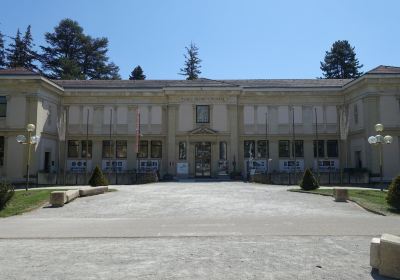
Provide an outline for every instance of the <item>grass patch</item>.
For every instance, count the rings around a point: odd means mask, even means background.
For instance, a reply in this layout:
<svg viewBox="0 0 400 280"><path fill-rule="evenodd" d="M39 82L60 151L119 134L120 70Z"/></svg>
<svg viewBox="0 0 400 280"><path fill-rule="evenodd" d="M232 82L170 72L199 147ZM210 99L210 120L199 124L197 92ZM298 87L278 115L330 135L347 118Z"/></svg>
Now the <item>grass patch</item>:
<svg viewBox="0 0 400 280"><path fill-rule="evenodd" d="M21 190L17 190L12 198L6 207L6 208L0 211L0 217L7 217L21 214L26 212L31 211L40 207L49 201L49 195L55 189L49 190L50 189L42 190L34 190L32 189L27 191Z"/></svg>
<svg viewBox="0 0 400 280"><path fill-rule="evenodd" d="M355 202L364 208L371 211L386 215L395 214L400 214L400 211L394 209L389 205L387 204L386 199L387 192L383 192L379 190L350 189L348 189L349 199ZM333 189L319 189L311 191L304 191L300 189L289 189L289 191L296 192L308 193L317 194L328 196L333 196Z"/></svg>

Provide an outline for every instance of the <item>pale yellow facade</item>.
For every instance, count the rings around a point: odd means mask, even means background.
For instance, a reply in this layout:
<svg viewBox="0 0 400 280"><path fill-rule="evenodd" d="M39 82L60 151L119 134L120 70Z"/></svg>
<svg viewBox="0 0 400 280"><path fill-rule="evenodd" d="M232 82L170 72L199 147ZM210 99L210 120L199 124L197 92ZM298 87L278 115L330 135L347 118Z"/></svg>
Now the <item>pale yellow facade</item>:
<svg viewBox="0 0 400 280"><path fill-rule="evenodd" d="M27 148L14 140L18 134L26 134L25 127L29 122L36 125L35 134L41 137L32 153L31 174L39 172L58 174L60 178L67 173L90 171L97 165L107 171L110 166L121 173L144 169L157 169L161 176L168 174L178 177L225 177L234 170L246 174L248 164L269 172L290 172L290 166L296 159L299 172L307 168L316 169L318 156L321 173L327 170L323 166L326 162L333 171L338 171L342 168L365 168L372 173L379 173L378 150L367 143L368 136L375 135L374 125L381 122L385 127L385 134L393 135L393 144L383 146L383 177L387 181L400 172L400 70L395 67L377 68L354 80L229 80L217 81L205 79L194 81L51 81L37 74L24 70L0 70L0 97L5 96L4 114L0 118L0 135L3 139L0 172L1 176L11 181L23 181L26 174ZM315 155L316 136L321 141L322 149ZM86 147L87 138L91 146L88 157L83 151ZM111 148L106 144L110 139L113 144ZM140 122L140 137L136 136ZM294 149L292 145L293 138L297 142ZM143 145L136 145L139 138Z"/></svg>

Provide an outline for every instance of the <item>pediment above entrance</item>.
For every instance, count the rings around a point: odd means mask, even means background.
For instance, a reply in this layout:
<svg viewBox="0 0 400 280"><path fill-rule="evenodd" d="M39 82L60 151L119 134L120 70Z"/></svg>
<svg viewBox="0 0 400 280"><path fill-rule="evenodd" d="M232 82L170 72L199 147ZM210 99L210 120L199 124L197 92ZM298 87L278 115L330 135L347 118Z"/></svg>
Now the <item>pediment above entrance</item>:
<svg viewBox="0 0 400 280"><path fill-rule="evenodd" d="M213 135L217 134L217 131L214 130L207 127L199 127L194 129L189 132L192 135Z"/></svg>

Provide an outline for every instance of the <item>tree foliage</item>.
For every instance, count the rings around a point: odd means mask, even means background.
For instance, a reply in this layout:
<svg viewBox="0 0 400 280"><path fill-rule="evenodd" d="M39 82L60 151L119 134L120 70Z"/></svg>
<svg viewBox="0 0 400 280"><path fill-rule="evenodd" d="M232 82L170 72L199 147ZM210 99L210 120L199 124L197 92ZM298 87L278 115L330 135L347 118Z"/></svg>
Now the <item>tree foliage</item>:
<svg viewBox="0 0 400 280"><path fill-rule="evenodd" d="M4 36L0 31L0 69L5 68L7 65L6 60L6 56L4 42Z"/></svg>
<svg viewBox="0 0 400 280"><path fill-rule="evenodd" d="M184 67L179 70L182 71L178 74L185 76L187 80L193 80L198 79L198 78L201 73L201 69L200 71L201 65L199 64L203 61L198 57L198 47L193 43L191 43L189 47L185 47L187 52L188 53L184 54L185 60Z"/></svg>
<svg viewBox="0 0 400 280"><path fill-rule="evenodd" d="M320 62L320 68L323 72L324 77L328 79L349 79L356 78L362 75L364 73L359 71L364 65L360 65L358 60L356 57L355 48L351 46L347 40L339 40L334 42L332 46L330 51L326 51L324 62Z"/></svg>
<svg viewBox="0 0 400 280"><path fill-rule="evenodd" d="M8 61L7 66L11 68L19 67L23 67L32 70L38 70L38 67L34 63L38 58L38 54L33 49L34 45L33 44L33 38L31 32L31 26L29 25L23 37L21 37L21 33L18 28L14 42L9 45L9 48L6 49L7 53L7 59Z"/></svg>
<svg viewBox="0 0 400 280"><path fill-rule="evenodd" d="M139 65L135 67L131 73L129 77L129 80L144 80L146 79L146 75L144 75L143 71L140 65Z"/></svg>
<svg viewBox="0 0 400 280"><path fill-rule="evenodd" d="M400 210L400 175L395 178L394 178L389 187L386 199L389 205L398 210Z"/></svg>
<svg viewBox="0 0 400 280"><path fill-rule="evenodd" d="M306 169L306 170L303 176L302 180L300 184L301 189L306 190L314 190L318 188L319 188L319 186L318 182L314 176L310 169Z"/></svg>
<svg viewBox="0 0 400 280"><path fill-rule="evenodd" d="M13 196L14 194L14 186L11 185L5 182L1 182L0 185L0 210L4 209Z"/></svg>
<svg viewBox="0 0 400 280"><path fill-rule="evenodd" d="M89 181L89 184L94 187L97 186L108 186L108 181L107 179L102 172L98 166L96 166L91 177Z"/></svg>
<svg viewBox="0 0 400 280"><path fill-rule="evenodd" d="M45 39L48 46L41 46L43 53L41 58L44 72L48 77L55 79L121 79L118 73L119 69L113 62L109 62L107 57L108 47L108 39L103 37L101 38L94 38L84 34L83 29L77 22L70 19L64 19L54 28L54 32L49 32L45 33Z"/></svg>

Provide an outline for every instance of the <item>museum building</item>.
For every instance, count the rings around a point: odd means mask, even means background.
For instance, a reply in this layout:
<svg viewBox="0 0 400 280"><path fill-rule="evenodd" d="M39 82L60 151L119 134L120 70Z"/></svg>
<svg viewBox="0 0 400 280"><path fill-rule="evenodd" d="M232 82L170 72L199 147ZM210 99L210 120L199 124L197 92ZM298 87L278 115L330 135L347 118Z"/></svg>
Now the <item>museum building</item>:
<svg viewBox="0 0 400 280"><path fill-rule="evenodd" d="M400 67L379 66L356 79L284 79L216 80L202 78L194 81L182 80L50 80L37 73L21 68L0 70L0 176L10 181L24 181L28 159L27 146L31 146L30 173L60 174L90 172L97 165L107 172L126 173L140 171L157 170L161 176L168 174L178 177L200 177L223 178L234 170L246 174L250 168L254 172L285 173L295 171L301 173L306 167L321 172L337 172L343 168L364 169L376 174L380 172L380 150L366 140L372 135L376 135L375 124L380 123L384 125L384 134L392 135L392 143L381 147L384 180L389 180L400 172ZM36 143L31 145L22 145L16 139L16 135L27 135L26 124L36 125L32 135L38 136Z"/></svg>

